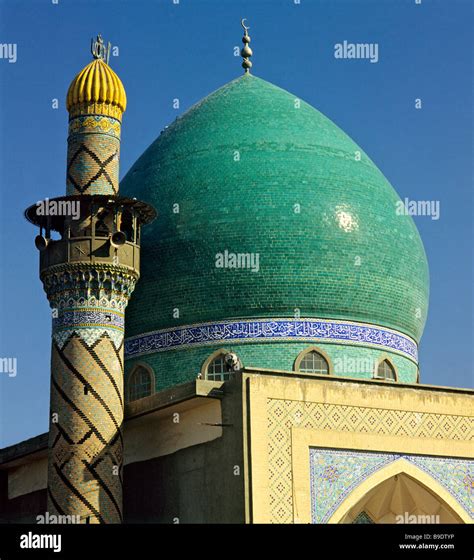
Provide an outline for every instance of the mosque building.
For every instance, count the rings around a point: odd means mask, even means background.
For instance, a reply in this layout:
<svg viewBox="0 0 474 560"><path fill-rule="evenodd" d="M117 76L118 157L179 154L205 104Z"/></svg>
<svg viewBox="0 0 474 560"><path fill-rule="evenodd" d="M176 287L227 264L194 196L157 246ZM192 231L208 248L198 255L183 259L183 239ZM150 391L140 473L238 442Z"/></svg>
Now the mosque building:
<svg viewBox="0 0 474 560"><path fill-rule="evenodd" d="M109 50L100 36L92 44L93 59L72 81L67 96L69 119L66 195L52 201L80 203L80 217L39 215L35 205L25 211L27 219L39 228L40 277L52 310L50 432L0 450L0 521L35 521L40 515L88 523L407 523L412 522L469 523L473 522L473 391L421 384L418 351L428 311L430 272L422 241L411 216L395 212L400 197L366 153L334 123L300 98L252 74L250 36L244 21L243 74L198 102L162 131L119 183L121 121L127 105L124 85L108 63Z"/></svg>

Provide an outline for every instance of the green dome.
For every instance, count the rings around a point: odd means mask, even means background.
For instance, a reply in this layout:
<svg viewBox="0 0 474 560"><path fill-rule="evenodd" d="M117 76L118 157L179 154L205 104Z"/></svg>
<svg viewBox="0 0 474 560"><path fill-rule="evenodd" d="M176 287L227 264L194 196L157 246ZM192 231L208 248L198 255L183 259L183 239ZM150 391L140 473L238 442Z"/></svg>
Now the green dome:
<svg viewBox="0 0 474 560"><path fill-rule="evenodd" d="M127 311L127 337L176 326L240 318L293 317L298 309L300 317L357 321L391 328L420 341L427 313L429 284L427 262L422 242L411 217L396 214L397 193L365 153L329 119L295 96L259 78L245 74L205 98L171 124L134 164L121 183L122 194L136 197L154 205L160 216L143 230L141 278ZM216 267L216 255L226 253L259 255L258 267L236 269Z"/></svg>

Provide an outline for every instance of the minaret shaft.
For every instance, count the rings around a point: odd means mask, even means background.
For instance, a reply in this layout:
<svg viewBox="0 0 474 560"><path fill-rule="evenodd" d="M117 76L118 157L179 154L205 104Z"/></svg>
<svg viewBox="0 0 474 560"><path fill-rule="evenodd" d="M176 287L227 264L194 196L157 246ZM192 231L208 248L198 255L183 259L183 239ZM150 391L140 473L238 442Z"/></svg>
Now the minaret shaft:
<svg viewBox="0 0 474 560"><path fill-rule="evenodd" d="M50 456L48 467L48 510L59 515L77 515L84 523L122 522L122 467L123 445L122 431L123 417L123 345L117 350L113 342L105 335L92 347L88 347L80 337L74 337L62 348L53 342L51 364L52 368L51 389L51 418L57 410L57 418L51 421L49 446ZM77 369L80 363L89 363L88 368L97 368L97 372L84 376L85 368Z"/></svg>
<svg viewBox="0 0 474 560"><path fill-rule="evenodd" d="M67 195L94 194L106 194L117 195L119 188L120 129L122 124L115 118L102 115L81 115L70 118L69 129L67 163Z"/></svg>
<svg viewBox="0 0 474 560"><path fill-rule="evenodd" d="M79 209L66 215L40 215L35 205L26 210L27 219L41 228L35 244L40 251L40 276L52 310L51 393L48 468L48 512L60 516L78 516L81 523L118 523L122 522L123 428L124 401L123 380L125 309L139 277L140 247L140 226L154 219L155 213L151 207L139 201L118 196L121 118L126 106L126 95L122 83L106 62L109 52L99 35L92 47L94 59L74 78L67 95L67 107L70 117L69 124L66 196L48 200L50 205L69 202L63 207ZM59 231L61 239L50 239L50 230Z"/></svg>
<svg viewBox="0 0 474 560"><path fill-rule="evenodd" d="M124 310L136 280L135 276L117 267L103 270L97 265L83 263L75 272L49 269L43 278L53 311L53 327L51 369L51 392L48 476L48 510L50 514L79 516L81 522L96 523L122 522L123 394L123 342ZM116 289L112 291L112 283Z"/></svg>

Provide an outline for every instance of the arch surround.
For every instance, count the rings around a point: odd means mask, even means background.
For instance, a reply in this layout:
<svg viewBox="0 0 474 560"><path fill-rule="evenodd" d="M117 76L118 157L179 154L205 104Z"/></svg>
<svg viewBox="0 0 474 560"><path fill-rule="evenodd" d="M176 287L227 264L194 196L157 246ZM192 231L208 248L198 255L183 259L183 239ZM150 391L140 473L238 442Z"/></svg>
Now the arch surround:
<svg viewBox="0 0 474 560"><path fill-rule="evenodd" d="M313 352L317 353L323 358L324 358L328 366L328 370L327 374L330 375L334 373L334 367L331 359L329 355L323 350L317 346L310 346L299 353L295 360L294 365L294 371L296 372L300 371L300 367L303 360L307 355Z"/></svg>
<svg viewBox="0 0 474 560"><path fill-rule="evenodd" d="M328 523L343 523L352 509L355 508L368 493L391 478L398 475L406 475L417 482L422 486L427 489L444 504L459 518L459 522L464 523L472 523L472 520L466 511L454 498L447 490L432 477L419 468L402 457L370 475L353 490L350 493L329 518Z"/></svg>
<svg viewBox="0 0 474 560"><path fill-rule="evenodd" d="M373 379L383 380L391 382L399 382L399 376L397 368L392 359L388 354L384 353L379 358L375 364ZM387 362L392 369L394 374L394 379L392 379L380 376L378 374L379 367L384 363L382 362Z"/></svg>

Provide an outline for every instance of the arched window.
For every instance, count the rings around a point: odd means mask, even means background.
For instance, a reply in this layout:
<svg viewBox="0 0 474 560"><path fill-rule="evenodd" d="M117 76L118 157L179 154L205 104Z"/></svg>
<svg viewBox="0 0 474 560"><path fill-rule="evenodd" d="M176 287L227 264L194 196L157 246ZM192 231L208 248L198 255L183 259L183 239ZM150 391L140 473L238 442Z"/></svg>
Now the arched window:
<svg viewBox="0 0 474 560"><path fill-rule="evenodd" d="M148 369L143 366L139 365L131 372L128 384L128 398L129 402L143 398L152 394L153 390L153 373Z"/></svg>
<svg viewBox="0 0 474 560"><path fill-rule="evenodd" d="M388 380L392 381L396 381L396 376L395 369L389 360L385 359L379 363L376 374L376 378Z"/></svg>
<svg viewBox="0 0 474 560"><path fill-rule="evenodd" d="M328 359L319 351L314 348L299 355L295 363L295 370L305 373L324 374L329 374L330 369Z"/></svg>
<svg viewBox="0 0 474 560"><path fill-rule="evenodd" d="M230 352L222 350L211 355L204 364L203 368L203 372L206 379L212 381L225 381L230 379L231 373L228 369L227 365L225 361L225 356Z"/></svg>

